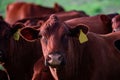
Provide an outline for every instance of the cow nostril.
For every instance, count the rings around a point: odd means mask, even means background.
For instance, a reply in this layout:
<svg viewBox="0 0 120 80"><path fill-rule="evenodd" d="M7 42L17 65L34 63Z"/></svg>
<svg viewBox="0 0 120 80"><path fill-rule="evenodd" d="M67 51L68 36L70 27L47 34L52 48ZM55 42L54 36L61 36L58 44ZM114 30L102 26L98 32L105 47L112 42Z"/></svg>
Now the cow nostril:
<svg viewBox="0 0 120 80"><path fill-rule="evenodd" d="M51 56L48 56L47 59L48 61L51 60Z"/></svg>

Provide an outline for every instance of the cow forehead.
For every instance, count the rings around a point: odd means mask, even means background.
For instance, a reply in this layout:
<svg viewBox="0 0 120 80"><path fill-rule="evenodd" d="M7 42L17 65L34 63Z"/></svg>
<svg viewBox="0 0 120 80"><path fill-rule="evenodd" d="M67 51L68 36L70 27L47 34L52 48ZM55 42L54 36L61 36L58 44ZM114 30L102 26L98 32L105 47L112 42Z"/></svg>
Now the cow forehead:
<svg viewBox="0 0 120 80"><path fill-rule="evenodd" d="M68 32L68 30L67 26L63 23L57 23L55 24L45 24L41 30L40 29L41 34L47 34L52 35L50 34L55 35L60 35L64 34Z"/></svg>

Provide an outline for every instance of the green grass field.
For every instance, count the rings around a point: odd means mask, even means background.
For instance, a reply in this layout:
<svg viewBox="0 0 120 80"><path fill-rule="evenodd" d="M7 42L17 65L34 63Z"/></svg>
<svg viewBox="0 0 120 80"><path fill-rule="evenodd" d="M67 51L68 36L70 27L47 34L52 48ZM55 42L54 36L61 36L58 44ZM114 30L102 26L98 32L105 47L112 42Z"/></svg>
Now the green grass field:
<svg viewBox="0 0 120 80"><path fill-rule="evenodd" d="M117 12L120 13L120 8L119 10L120 4L120 0L0 0L1 1L0 4L0 14L4 16L5 18L5 14L6 6L10 3L18 1L32 2L38 4L49 7L52 7L55 2L56 2L58 3L64 7L66 11L73 10L82 10L86 12L87 14L91 15L102 14L100 13L105 14Z"/></svg>

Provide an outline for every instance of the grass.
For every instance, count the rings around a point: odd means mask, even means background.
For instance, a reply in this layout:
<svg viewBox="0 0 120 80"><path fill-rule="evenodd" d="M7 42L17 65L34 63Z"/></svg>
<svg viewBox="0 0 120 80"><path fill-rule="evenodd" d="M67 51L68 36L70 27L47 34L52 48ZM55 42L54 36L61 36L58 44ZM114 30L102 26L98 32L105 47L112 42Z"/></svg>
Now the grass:
<svg viewBox="0 0 120 80"><path fill-rule="evenodd" d="M86 12L87 14L92 15L100 14L101 13L106 14L113 13L117 12L120 13L120 8L119 10L120 4L120 0L58 0L60 1L56 0L28 0L30 1L26 0L21 0L27 2L31 2L45 6L49 7L53 7L54 3L57 2L64 7L66 11L73 10L82 10ZM12 3L10 2L15 2L15 0L1 0L0 5L0 15L1 13L4 17L5 16L5 12L7 4Z"/></svg>

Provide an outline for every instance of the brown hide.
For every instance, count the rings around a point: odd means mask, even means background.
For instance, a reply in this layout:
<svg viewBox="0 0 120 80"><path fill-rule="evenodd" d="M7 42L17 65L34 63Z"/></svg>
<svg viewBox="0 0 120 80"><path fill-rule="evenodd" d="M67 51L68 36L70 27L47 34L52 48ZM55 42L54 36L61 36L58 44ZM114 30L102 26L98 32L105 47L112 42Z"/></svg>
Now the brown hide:
<svg viewBox="0 0 120 80"><path fill-rule="evenodd" d="M56 80L119 80L120 78L120 53L119 49L115 47L115 42L119 40L120 40L120 34L119 32L106 34L107 35L102 35L91 32L89 32L87 27L84 25L77 25L76 27L72 27L72 28L68 25L60 21L59 20L55 15L51 15L49 19L42 25L40 29L41 41L42 48L45 60L46 61L47 61L52 74L55 79ZM85 41L85 39L84 38L84 42L80 43L81 39L78 38L81 37L83 38L83 34L89 39ZM64 60L65 61L65 65L61 64Z"/></svg>
<svg viewBox="0 0 120 80"><path fill-rule="evenodd" d="M90 31L101 34L104 34L112 32L111 21L111 20L108 16L104 15L100 14L102 15L91 16L89 17L85 17L77 18L65 21L65 23L66 23L71 26L75 26L79 24L83 24L87 26L88 26L89 30Z"/></svg>
<svg viewBox="0 0 120 80"><path fill-rule="evenodd" d="M31 3L21 2L15 2L17 3L12 3L8 5L6 11L6 15L5 19L8 23L12 24L16 21L20 19L26 18L29 17L35 17L40 16L38 17L45 16L46 15L55 13L64 11L65 10L61 7L63 6L58 5L60 4L55 3L53 8L46 7L39 5Z"/></svg>

